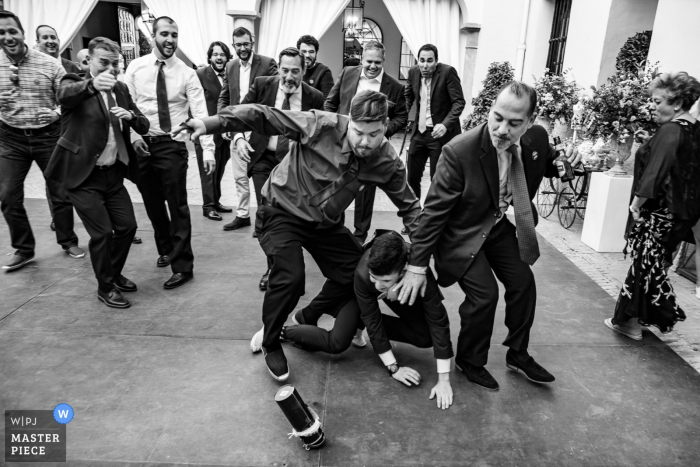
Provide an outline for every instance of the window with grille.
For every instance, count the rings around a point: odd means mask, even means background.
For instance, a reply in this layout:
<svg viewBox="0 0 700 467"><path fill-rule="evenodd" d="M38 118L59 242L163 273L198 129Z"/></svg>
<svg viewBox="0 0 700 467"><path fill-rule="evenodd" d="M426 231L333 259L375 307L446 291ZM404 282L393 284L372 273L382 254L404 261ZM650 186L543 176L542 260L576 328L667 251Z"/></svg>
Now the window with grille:
<svg viewBox="0 0 700 467"><path fill-rule="evenodd" d="M563 70L563 65L568 31L572 0L555 0L555 7L551 34L549 44L549 51L546 66L552 74L560 74Z"/></svg>
<svg viewBox="0 0 700 467"><path fill-rule="evenodd" d="M359 65L361 62L363 48L364 44L370 41L374 41L383 42L383 37L382 30L376 22L368 18L364 18L361 29L346 29L344 35L344 55L343 66L348 66Z"/></svg>
<svg viewBox="0 0 700 467"><path fill-rule="evenodd" d="M401 44L400 67L400 80L407 80L409 71L411 67L417 64L417 61L402 36Z"/></svg>

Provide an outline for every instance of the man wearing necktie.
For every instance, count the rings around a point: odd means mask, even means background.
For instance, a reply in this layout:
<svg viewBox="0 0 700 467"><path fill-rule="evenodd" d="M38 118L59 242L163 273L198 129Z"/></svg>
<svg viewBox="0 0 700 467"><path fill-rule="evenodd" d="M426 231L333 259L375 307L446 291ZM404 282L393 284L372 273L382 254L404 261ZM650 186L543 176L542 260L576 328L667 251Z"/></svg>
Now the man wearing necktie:
<svg viewBox="0 0 700 467"><path fill-rule="evenodd" d="M485 368L498 300L497 278L505 287L505 323L509 332L503 344L509 348L506 357L507 367L523 371L532 382L545 383L554 382L554 377L534 361L527 350L536 307L536 283L530 267L540 255L535 230L537 211L531 202L543 177L557 176L554 160L557 154L549 144L547 132L541 126L535 125L537 95L534 89L523 83L515 81L504 85L492 105L487 122L455 138L444 147L414 235L406 274L399 285L401 302L413 304L418 294L424 295L426 281L425 276L430 256L434 256L439 285L446 288L457 282L466 296L459 309L461 324L455 362L471 382L491 390L498 390L498 383ZM510 204L514 207L515 225L504 215Z"/></svg>
<svg viewBox="0 0 700 467"><path fill-rule="evenodd" d="M203 120L193 119L173 130L175 134L192 128L192 139L208 133L253 131L268 136L284 136L291 142L287 156L274 168L262 189L262 202L257 213L256 222L260 243L271 263L271 271L262 309L263 331L255 334L250 348L263 349L268 370L275 379L283 381L289 377L289 367L280 343L281 332L287 318L305 292L305 280L303 248L311 254L326 279L321 291L302 312L303 316L317 317L324 313L336 314L354 298L353 281L355 270L362 253L361 245L343 223L343 214L363 187L381 187L398 208L398 214L411 233L420 210L420 205L407 184L405 166L384 136L388 119L388 104L386 95L368 89L354 96L348 116L316 110L308 111L281 110L264 105L250 104L227 107L215 116Z"/></svg>
<svg viewBox="0 0 700 467"><path fill-rule="evenodd" d="M233 211L230 207L224 206L220 203L221 191L221 182L227 164L230 158L230 142L220 135L214 135L215 153L216 166L214 172L208 174L204 166L202 145L195 141L195 148L202 189L203 207L203 215L211 220L218 221L223 220L219 213L229 213ZM216 115L218 102L224 79L226 65L231 58L230 50L226 44L220 41L216 41L211 43L207 52L209 66L199 68L196 72L203 89L209 116Z"/></svg>
<svg viewBox="0 0 700 467"><path fill-rule="evenodd" d="M137 228L132 202L123 182L125 176L137 183L139 174L138 162L129 137L130 128L142 135L150 129L148 120L133 102L126 85L117 81L120 46L106 38L98 37L90 41L88 51L89 71L85 80L75 74L65 74L58 92L58 100L62 107L61 124L61 136L47 168L48 177L63 183L73 204L90 236L89 248L91 261L98 283L97 298L111 308L128 308L130 302L122 296L122 292L136 292L136 285L121 274Z"/></svg>
<svg viewBox="0 0 700 467"><path fill-rule="evenodd" d="M193 278L194 255L191 244L191 224L186 185L189 153L184 142L173 139L170 134L171 129L188 119L190 113L195 118L206 118L208 114L204 93L194 70L175 56L179 35L177 23L164 15L153 22L154 52L131 61L125 76L125 82L135 103L149 119L150 129L143 138L132 134L132 141L138 156L141 175L138 187L143 197L145 207L152 224L159 257L156 263L158 267L171 266L173 274L164 284L165 290L182 286ZM202 148L204 169L208 175L214 173L216 167L215 156L215 146L212 136L203 136L199 142Z"/></svg>
<svg viewBox="0 0 700 467"><path fill-rule="evenodd" d="M302 81L305 70L305 60L298 49L291 47L281 51L279 57L279 75L257 77L246 95L240 103L245 104L262 104L282 110L308 111L313 109L322 110L324 101L322 93ZM272 136L252 132L247 139L243 133L236 134L233 138L239 156L251 160L247 165L247 176L253 179L257 205L260 206L262 201L261 191L271 172L284 158L289 151L290 142L284 135ZM270 269L269 264L259 283L260 290L267 290Z"/></svg>

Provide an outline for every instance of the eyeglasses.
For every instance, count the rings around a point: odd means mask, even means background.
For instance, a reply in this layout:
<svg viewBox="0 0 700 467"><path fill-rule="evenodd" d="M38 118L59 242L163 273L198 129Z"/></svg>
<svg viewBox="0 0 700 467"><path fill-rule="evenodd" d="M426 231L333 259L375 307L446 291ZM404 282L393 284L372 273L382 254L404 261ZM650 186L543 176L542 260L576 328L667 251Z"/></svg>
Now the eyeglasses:
<svg viewBox="0 0 700 467"><path fill-rule="evenodd" d="M19 74L18 76L19 69L18 67L14 65L10 65L9 68L11 72L10 79L11 82L16 85L19 85Z"/></svg>
<svg viewBox="0 0 700 467"><path fill-rule="evenodd" d="M249 48L253 45L251 44L253 43L247 42L243 43L237 43L239 44L234 43L233 46L233 47L237 49L242 48Z"/></svg>

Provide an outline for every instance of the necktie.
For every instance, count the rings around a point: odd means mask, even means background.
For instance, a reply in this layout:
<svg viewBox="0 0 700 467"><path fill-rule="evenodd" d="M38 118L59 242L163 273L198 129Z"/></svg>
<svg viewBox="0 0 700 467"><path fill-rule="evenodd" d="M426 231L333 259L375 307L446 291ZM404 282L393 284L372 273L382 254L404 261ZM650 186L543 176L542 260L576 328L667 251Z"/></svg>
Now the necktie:
<svg viewBox="0 0 700 467"><path fill-rule="evenodd" d="M508 148L508 152L512 155L511 162L511 169L508 184L512 194L512 199L515 215L518 243L521 259L529 265L533 265L540 255L536 233L534 219L523 166L516 145L513 145Z"/></svg>
<svg viewBox="0 0 700 467"><path fill-rule="evenodd" d="M128 154L121 130L119 118L112 113L108 112L115 139L118 152L118 159L123 163L128 166L129 160ZM111 92L106 92L108 105L108 110L117 106Z"/></svg>
<svg viewBox="0 0 700 467"><path fill-rule="evenodd" d="M279 135L275 152L275 156L277 160L281 161L287 154L289 150L289 145L288 138L283 135ZM281 110L290 110L290 104L289 100L292 94L290 93L285 93L285 98L283 102Z"/></svg>
<svg viewBox="0 0 700 467"><path fill-rule="evenodd" d="M422 79L422 83L420 93L420 97L421 101L418 128L421 133L425 132L427 127L426 123L427 121L427 112L429 108L429 94L428 83L426 79Z"/></svg>
<svg viewBox="0 0 700 467"><path fill-rule="evenodd" d="M353 152L349 158L346 170L338 179L331 183L321 190L316 193L309 199L309 203L311 206L318 207L330 198L358 176L359 170L359 164Z"/></svg>
<svg viewBox="0 0 700 467"><path fill-rule="evenodd" d="M158 61L159 68L157 77L156 90L159 123L162 131L166 133L170 132L171 128L171 124L165 78L164 69L165 61Z"/></svg>

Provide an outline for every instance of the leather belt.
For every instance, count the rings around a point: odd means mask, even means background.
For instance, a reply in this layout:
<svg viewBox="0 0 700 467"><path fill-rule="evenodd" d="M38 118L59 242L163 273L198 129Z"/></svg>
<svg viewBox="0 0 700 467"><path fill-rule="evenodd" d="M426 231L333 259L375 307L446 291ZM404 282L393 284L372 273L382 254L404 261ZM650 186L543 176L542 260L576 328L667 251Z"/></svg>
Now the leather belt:
<svg viewBox="0 0 700 467"><path fill-rule="evenodd" d="M166 142L170 142L174 140L168 135L159 135L157 136L143 136L143 140L148 144L156 144Z"/></svg>
<svg viewBox="0 0 700 467"><path fill-rule="evenodd" d="M5 123L0 121L0 126L8 131L20 135L29 137L48 133L57 129L60 129L60 120L40 128L28 128L26 129L13 127Z"/></svg>

